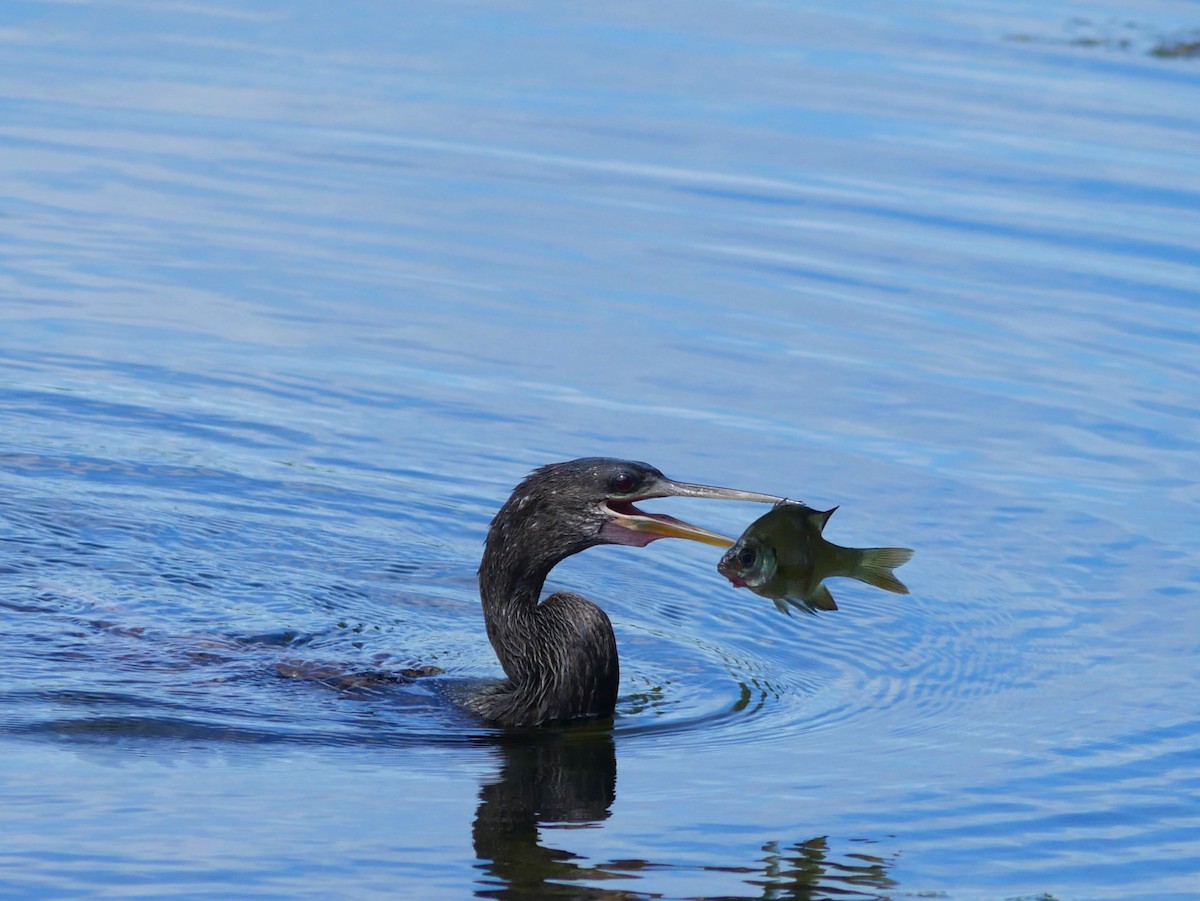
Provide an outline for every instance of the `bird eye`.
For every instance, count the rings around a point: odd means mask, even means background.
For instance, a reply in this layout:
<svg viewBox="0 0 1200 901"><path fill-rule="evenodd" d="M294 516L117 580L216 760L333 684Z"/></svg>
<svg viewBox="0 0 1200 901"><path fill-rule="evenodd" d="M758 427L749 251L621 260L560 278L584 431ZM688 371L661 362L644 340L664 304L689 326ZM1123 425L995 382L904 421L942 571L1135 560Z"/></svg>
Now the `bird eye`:
<svg viewBox="0 0 1200 901"><path fill-rule="evenodd" d="M633 475L627 471L623 471L615 474L610 480L610 490L616 494L626 494L631 492L636 488L637 481Z"/></svg>
<svg viewBox="0 0 1200 901"><path fill-rule="evenodd" d="M745 547L740 552L738 556L738 560L743 567L749 567L753 566L756 560L757 556L755 549L751 547Z"/></svg>

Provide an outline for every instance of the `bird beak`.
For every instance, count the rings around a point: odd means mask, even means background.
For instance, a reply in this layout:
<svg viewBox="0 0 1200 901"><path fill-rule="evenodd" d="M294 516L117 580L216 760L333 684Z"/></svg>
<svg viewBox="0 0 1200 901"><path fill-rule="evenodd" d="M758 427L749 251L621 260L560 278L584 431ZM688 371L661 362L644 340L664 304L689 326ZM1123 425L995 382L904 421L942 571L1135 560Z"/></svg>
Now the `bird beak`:
<svg viewBox="0 0 1200 901"><path fill-rule="evenodd" d="M666 480L660 487L662 494L656 493L651 497L668 496L730 500L775 504L785 500L785 498L766 494L735 489Z"/></svg>
<svg viewBox="0 0 1200 901"><path fill-rule="evenodd" d="M683 538L723 548L731 547L736 541L723 535L663 514L647 514L629 502L608 501L606 505L611 516L611 524L636 535L630 535L624 540L617 539L618 543L643 545L662 537ZM665 480L656 484L638 500L673 496L744 501L775 504L784 499L776 496L734 489ZM617 538L610 530L610 538Z"/></svg>

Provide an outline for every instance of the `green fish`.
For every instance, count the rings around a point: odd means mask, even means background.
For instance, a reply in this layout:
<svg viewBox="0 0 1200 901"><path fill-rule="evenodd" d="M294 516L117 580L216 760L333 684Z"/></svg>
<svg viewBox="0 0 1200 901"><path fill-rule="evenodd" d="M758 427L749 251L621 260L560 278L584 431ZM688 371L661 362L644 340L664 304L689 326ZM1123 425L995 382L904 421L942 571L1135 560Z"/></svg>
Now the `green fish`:
<svg viewBox="0 0 1200 901"><path fill-rule="evenodd" d="M838 609L823 581L832 576L850 577L892 592L907 594L909 589L895 577L893 570L913 557L913 550L905 548L845 548L831 543L823 537L823 529L837 507L821 512L797 502L783 501L750 525L724 555L718 565L718 571L736 587L746 587L758 595L772 599L780 611L789 612L789 604L807 612Z"/></svg>

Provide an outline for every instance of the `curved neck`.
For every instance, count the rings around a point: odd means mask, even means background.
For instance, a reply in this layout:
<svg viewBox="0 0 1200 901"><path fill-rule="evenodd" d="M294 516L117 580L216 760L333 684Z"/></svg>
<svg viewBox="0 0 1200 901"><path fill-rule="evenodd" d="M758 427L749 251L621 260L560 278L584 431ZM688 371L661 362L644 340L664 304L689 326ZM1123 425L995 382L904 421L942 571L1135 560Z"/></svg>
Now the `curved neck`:
<svg viewBox="0 0 1200 901"><path fill-rule="evenodd" d="M489 719L509 725L525 725L572 719L579 716L612 716L616 704L619 676L616 643L610 620L601 609L578 595L561 591L540 602L543 585L551 569L564 558L599 542L551 516L524 497L514 497L501 509L490 526L478 575L488 637L509 680L486 697L474 708Z"/></svg>
<svg viewBox="0 0 1200 901"><path fill-rule="evenodd" d="M509 679L520 680L530 675L526 672L534 630L533 623L541 592L549 572L562 557L552 554L542 542L512 516L507 504L497 515L490 526L478 574L480 592L488 637Z"/></svg>

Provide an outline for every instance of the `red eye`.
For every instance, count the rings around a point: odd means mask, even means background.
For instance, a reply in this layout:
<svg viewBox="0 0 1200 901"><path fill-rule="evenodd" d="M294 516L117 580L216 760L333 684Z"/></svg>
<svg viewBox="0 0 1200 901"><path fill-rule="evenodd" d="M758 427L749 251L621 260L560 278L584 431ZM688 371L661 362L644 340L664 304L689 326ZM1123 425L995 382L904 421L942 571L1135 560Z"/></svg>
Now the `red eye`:
<svg viewBox="0 0 1200 901"><path fill-rule="evenodd" d="M636 486L636 480L633 475L627 472L619 472L610 479L610 490L615 494L627 494L633 491Z"/></svg>

